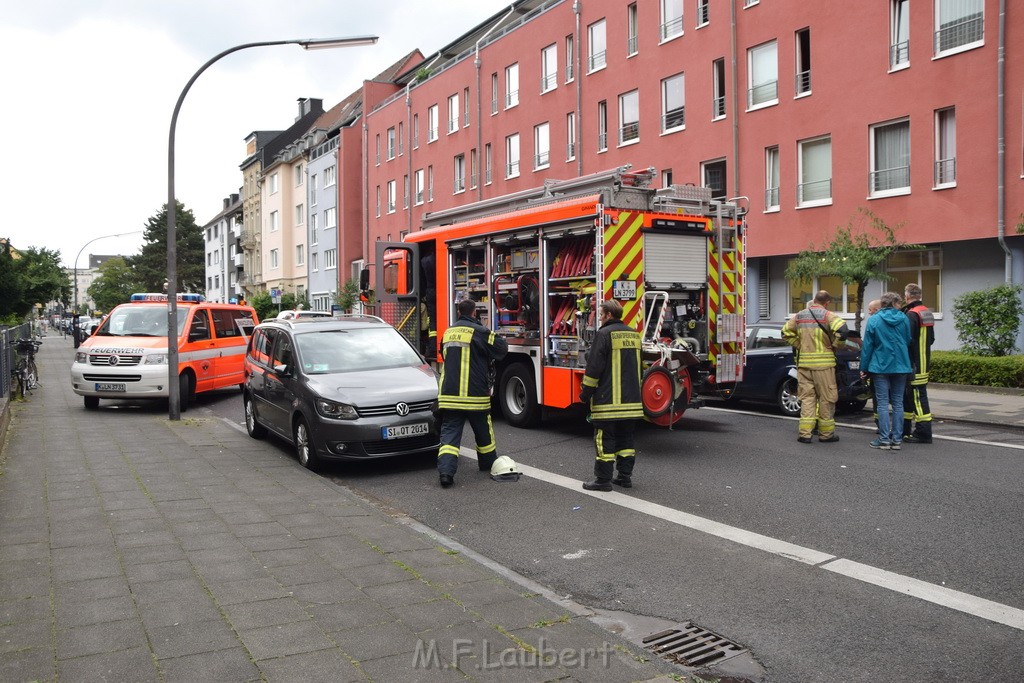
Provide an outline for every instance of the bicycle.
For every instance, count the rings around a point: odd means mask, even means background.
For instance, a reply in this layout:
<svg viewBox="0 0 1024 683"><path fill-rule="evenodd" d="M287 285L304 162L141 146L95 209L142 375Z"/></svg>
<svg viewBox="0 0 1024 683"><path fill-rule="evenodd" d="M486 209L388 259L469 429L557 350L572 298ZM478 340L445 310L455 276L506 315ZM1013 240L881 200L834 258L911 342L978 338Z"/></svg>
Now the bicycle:
<svg viewBox="0 0 1024 683"><path fill-rule="evenodd" d="M19 397L24 398L26 391L30 392L40 386L38 382L38 372L35 360L35 353L41 345L41 341L24 338L17 340L15 346L18 356L14 374L17 381Z"/></svg>

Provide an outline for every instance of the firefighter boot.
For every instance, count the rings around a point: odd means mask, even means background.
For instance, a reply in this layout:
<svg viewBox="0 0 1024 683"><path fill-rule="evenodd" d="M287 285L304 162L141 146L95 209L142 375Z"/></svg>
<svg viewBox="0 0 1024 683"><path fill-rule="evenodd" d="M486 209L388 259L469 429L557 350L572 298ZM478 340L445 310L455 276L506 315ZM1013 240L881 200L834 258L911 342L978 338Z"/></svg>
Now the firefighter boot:
<svg viewBox="0 0 1024 683"><path fill-rule="evenodd" d="M595 477L594 481L583 483L583 489L590 491L597 491L608 492L612 490L611 480L614 472L614 461L610 461L596 460L594 469Z"/></svg>
<svg viewBox="0 0 1024 683"><path fill-rule="evenodd" d="M485 454L479 453L477 454L478 460L478 467L480 471L486 472L490 472L491 468L497 457L496 451Z"/></svg>
<svg viewBox="0 0 1024 683"><path fill-rule="evenodd" d="M611 482L623 488L632 488L631 476L635 460L635 456L626 456L628 457L616 456L616 464L617 474Z"/></svg>

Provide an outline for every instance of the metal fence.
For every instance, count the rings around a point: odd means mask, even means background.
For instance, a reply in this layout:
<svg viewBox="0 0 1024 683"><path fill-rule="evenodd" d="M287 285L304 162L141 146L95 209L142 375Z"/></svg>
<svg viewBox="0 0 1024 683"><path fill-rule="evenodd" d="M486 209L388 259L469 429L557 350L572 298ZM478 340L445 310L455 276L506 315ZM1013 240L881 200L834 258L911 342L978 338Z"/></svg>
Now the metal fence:
<svg viewBox="0 0 1024 683"><path fill-rule="evenodd" d="M12 378L16 362L15 346L18 338L31 338L31 326L28 322L21 325L12 327L0 326L0 396L8 396L11 390Z"/></svg>

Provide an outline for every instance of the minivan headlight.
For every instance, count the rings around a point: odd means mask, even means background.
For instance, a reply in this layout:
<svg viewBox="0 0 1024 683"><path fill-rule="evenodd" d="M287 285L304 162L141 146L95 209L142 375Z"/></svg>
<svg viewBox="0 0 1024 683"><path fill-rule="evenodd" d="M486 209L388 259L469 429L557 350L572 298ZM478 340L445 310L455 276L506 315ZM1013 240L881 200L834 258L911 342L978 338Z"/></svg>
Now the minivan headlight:
<svg viewBox="0 0 1024 683"><path fill-rule="evenodd" d="M358 418L358 414L354 407L350 405L331 401L323 399L317 399L315 403L317 409L320 414L326 417L336 419L347 419L349 420Z"/></svg>
<svg viewBox="0 0 1024 683"><path fill-rule="evenodd" d="M81 364L87 363L88 357L88 353L80 351L75 353L75 363L83 363Z"/></svg>
<svg viewBox="0 0 1024 683"><path fill-rule="evenodd" d="M168 360L166 353L157 353L155 354L149 354L145 356L144 364L149 365L163 365L167 364Z"/></svg>

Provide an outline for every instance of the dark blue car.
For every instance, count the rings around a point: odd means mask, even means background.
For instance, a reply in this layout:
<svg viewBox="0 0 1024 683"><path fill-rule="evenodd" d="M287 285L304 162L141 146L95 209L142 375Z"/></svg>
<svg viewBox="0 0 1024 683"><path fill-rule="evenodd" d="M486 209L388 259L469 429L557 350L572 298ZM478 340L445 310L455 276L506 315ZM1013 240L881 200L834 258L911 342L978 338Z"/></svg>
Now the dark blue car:
<svg viewBox="0 0 1024 683"><path fill-rule="evenodd" d="M797 397L797 380L789 373L794 366L792 347L782 338L780 323L758 323L748 326L746 363L742 380L730 395L722 395L728 402L744 400L774 403L784 415L799 416L801 403ZM850 412L861 411L865 406L869 397L867 388L860 376L860 354L859 337L853 337L848 342L847 347L837 353L838 410Z"/></svg>

